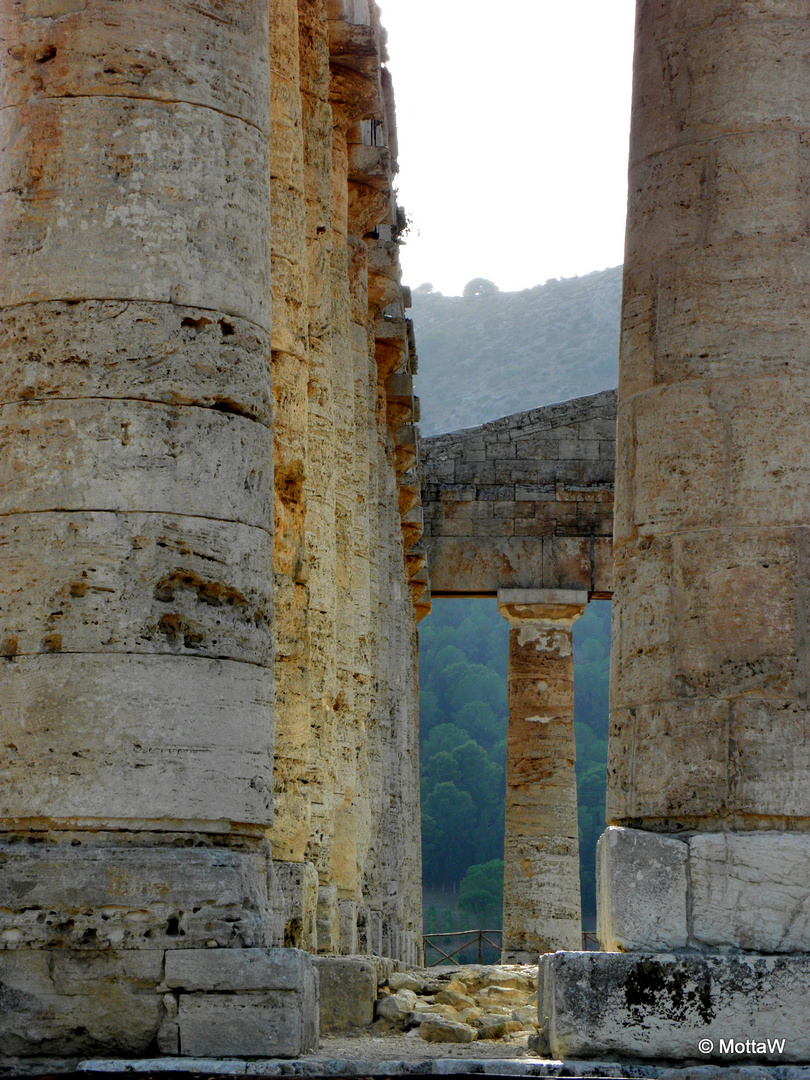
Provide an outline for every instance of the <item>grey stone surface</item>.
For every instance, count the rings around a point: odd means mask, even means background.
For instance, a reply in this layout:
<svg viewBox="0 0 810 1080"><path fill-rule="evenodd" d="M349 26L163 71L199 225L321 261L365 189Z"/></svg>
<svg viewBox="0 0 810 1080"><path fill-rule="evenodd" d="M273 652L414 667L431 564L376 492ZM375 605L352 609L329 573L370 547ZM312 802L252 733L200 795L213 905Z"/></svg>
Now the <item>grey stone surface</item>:
<svg viewBox="0 0 810 1080"><path fill-rule="evenodd" d="M810 1029L807 1025L807 1001L810 990L810 958L739 954L730 956L559 952L541 957L542 980L538 1015L553 1058L599 1058L605 1056L666 1060L707 1060L732 1064L736 1062L805 1062L810 1060Z"/></svg>
<svg viewBox="0 0 810 1080"><path fill-rule="evenodd" d="M218 946L271 944L263 940L271 908L265 884L268 854L260 846L252 851L225 847L214 839L188 848L186 834L142 834L141 844L125 844L113 834L76 831L33 844L7 842L0 844L0 941L7 945L47 948L57 944L83 950L122 948L129 950L203 946L213 940Z"/></svg>
<svg viewBox="0 0 810 1080"><path fill-rule="evenodd" d="M303 1013L302 996L288 991L268 991L264 992L224 994L183 994L180 999L178 1022L180 1037L180 1054L185 1056L293 1057L313 1047L305 1043L306 1022Z"/></svg>
<svg viewBox="0 0 810 1080"><path fill-rule="evenodd" d="M597 850L598 935L603 949L628 952L665 951L680 949L739 949L770 954L810 952L810 838L807 834L768 831L741 833L698 833L686 838L635 829L611 827L601 836Z"/></svg>
<svg viewBox="0 0 810 1080"><path fill-rule="evenodd" d="M810 836L805 833L766 833L732 833L696 835L689 841L693 935L701 945L711 947L733 947L770 953L810 952Z"/></svg>
<svg viewBox="0 0 810 1080"><path fill-rule="evenodd" d="M277 886L283 897L287 909L285 915L284 942L285 947L301 948L311 952L317 951L317 932L316 917L318 886L318 878L316 869L312 864L304 862L284 862L276 860L274 864Z"/></svg>
<svg viewBox="0 0 810 1080"><path fill-rule="evenodd" d="M337 891L337 886L333 884L323 885L318 888L317 907L317 945L319 953L333 954L339 951L340 939L340 924Z"/></svg>
<svg viewBox="0 0 810 1080"><path fill-rule="evenodd" d="M166 954L165 985L186 992L203 991L207 992L285 990L302 992L313 978L313 961L311 956L302 950L278 948L258 949L219 949L208 948L174 950Z"/></svg>
<svg viewBox="0 0 810 1080"><path fill-rule="evenodd" d="M609 827L599 839L596 856L598 935L602 948L608 951L665 951L686 946L688 937L687 914L687 867L689 846L686 841L639 830Z"/></svg>
<svg viewBox="0 0 810 1080"><path fill-rule="evenodd" d="M606 596L612 591L613 476L615 452L616 391L605 391L599 394L506 417L485 425L423 440L420 445L424 478L422 493L425 535L433 595L495 592L499 588L581 588ZM574 540L585 544L579 558L563 544L553 542Z"/></svg>
<svg viewBox="0 0 810 1080"><path fill-rule="evenodd" d="M319 975L320 1029L323 1034L330 1034L368 1026L374 1021L374 1006L377 990L377 976L373 965L366 961L341 957L315 957L314 963Z"/></svg>

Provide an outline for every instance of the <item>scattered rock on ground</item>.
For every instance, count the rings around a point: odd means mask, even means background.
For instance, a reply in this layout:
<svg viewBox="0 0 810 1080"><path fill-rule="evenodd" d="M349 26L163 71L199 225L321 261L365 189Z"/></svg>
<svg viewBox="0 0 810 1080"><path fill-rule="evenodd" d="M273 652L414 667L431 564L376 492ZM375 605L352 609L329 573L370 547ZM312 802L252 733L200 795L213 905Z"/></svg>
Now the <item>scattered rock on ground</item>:
<svg viewBox="0 0 810 1080"><path fill-rule="evenodd" d="M439 1017L432 1017L421 1024L419 1028L419 1033L422 1039L429 1042L445 1042L468 1043L473 1041L477 1038L475 1029L468 1025L461 1022L454 1021Z"/></svg>

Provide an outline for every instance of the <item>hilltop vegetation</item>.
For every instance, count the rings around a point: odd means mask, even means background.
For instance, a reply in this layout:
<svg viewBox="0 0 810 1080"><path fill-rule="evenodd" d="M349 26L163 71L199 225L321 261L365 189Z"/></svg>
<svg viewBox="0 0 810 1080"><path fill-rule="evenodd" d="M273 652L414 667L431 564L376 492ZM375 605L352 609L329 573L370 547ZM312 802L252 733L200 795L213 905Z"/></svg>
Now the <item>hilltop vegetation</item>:
<svg viewBox="0 0 810 1080"><path fill-rule="evenodd" d="M429 290L425 284L413 291L413 313L419 359L417 389L422 405L421 433L424 437L481 423L540 405L586 395L617 386L621 266L582 277L550 281L530 289L511 293L494 291L484 279L476 279L465 297L449 297Z"/></svg>

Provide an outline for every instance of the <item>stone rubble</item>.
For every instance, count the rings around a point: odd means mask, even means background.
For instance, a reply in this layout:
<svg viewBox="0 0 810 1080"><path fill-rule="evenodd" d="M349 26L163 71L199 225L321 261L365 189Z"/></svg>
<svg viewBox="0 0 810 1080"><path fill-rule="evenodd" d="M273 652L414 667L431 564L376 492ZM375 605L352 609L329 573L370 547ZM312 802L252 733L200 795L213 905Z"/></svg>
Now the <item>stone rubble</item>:
<svg viewBox="0 0 810 1080"><path fill-rule="evenodd" d="M376 1020L372 1030L375 1034L398 1034L407 1030L428 1042L467 1043L477 1040L503 1040L514 1036L527 1038L538 1031L537 998L537 967L525 965L466 965L462 966L392 972L379 988L375 1011Z"/></svg>

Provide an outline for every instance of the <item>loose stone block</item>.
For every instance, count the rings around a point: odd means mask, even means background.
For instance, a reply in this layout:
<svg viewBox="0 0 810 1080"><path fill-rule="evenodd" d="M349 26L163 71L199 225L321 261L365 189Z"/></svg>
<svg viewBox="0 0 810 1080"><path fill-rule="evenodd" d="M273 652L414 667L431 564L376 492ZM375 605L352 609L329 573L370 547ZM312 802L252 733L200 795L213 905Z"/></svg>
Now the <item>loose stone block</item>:
<svg viewBox="0 0 810 1080"><path fill-rule="evenodd" d="M806 834L765 831L760 833L697 834L689 840L692 933L701 946L712 948L737 948L765 953L810 952L810 838Z"/></svg>
<svg viewBox="0 0 810 1080"><path fill-rule="evenodd" d="M551 1055L556 1058L589 1058L619 1055L624 1058L707 1060L728 1064L735 1061L805 1062L810 1054L810 1038L805 1021L806 998L810 988L810 958L746 956L674 956L665 954L559 953L541 958L541 998L539 1013ZM738 1052L733 1045L740 1040L743 1048ZM777 1040L768 1050L767 1040Z"/></svg>
<svg viewBox="0 0 810 1080"><path fill-rule="evenodd" d="M601 947L607 951L663 951L686 947L688 935L687 914L687 867L689 848L688 842L638 830L610 827L600 837L597 847L597 931Z"/></svg>
<svg viewBox="0 0 810 1080"><path fill-rule="evenodd" d="M376 999L377 975L373 965L367 961L337 957L318 957L313 960L319 975L320 1025L321 1034L331 1034L368 1026L374 1021L374 1004Z"/></svg>

